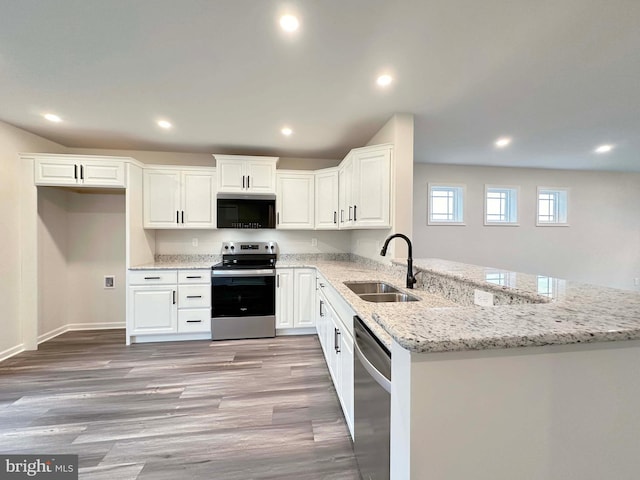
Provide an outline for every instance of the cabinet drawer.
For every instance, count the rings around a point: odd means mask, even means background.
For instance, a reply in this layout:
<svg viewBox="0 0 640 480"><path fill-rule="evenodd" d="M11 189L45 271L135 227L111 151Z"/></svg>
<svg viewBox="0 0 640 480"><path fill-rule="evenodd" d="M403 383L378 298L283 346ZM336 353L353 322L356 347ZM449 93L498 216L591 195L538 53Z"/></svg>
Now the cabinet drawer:
<svg viewBox="0 0 640 480"><path fill-rule="evenodd" d="M167 284L177 284L177 270L145 270L141 271L129 271L129 285L144 285Z"/></svg>
<svg viewBox="0 0 640 480"><path fill-rule="evenodd" d="M178 283L182 285L183 284L210 284L211 278L211 269L205 270L178 270Z"/></svg>
<svg viewBox="0 0 640 480"><path fill-rule="evenodd" d="M178 308L182 309L185 308L211 308L211 287L208 285L178 285Z"/></svg>
<svg viewBox="0 0 640 480"><path fill-rule="evenodd" d="M190 309L188 310L179 310L178 315L178 333L193 332L211 332L211 326L210 309Z"/></svg>

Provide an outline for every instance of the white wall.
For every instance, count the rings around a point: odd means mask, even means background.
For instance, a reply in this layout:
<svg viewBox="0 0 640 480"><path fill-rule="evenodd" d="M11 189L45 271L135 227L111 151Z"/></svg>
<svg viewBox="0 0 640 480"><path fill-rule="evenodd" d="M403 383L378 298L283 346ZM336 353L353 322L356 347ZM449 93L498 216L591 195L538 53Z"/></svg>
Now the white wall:
<svg viewBox="0 0 640 480"><path fill-rule="evenodd" d="M0 121L0 253L0 304L2 308L0 319L0 359L23 348L26 342L30 348L35 342L35 338L31 339L21 326L20 319L26 309L35 309L35 296L29 294L37 291L37 285L28 285L24 296L23 291L21 270L37 270L37 261L34 255L23 264L21 254L21 246L27 243L33 243L35 248L37 232L37 208L34 184L26 185L20 181L24 165L20 163L18 152L63 152L65 147L4 123ZM32 212L29 216L23 215L23 211ZM23 239L23 232L27 234ZM37 328L33 326L34 333Z"/></svg>
<svg viewBox="0 0 640 480"><path fill-rule="evenodd" d="M38 237L37 241L38 259L38 341L42 342L59 332L67 324L69 303L67 299L69 287L67 263L69 248L68 195L65 190L51 187L38 187Z"/></svg>
<svg viewBox="0 0 640 480"><path fill-rule="evenodd" d="M352 231L351 249L353 253L379 261L383 261L379 253L386 238L393 233L403 233L411 239L413 224L412 204L413 188L413 153L414 121L413 115L407 114L395 114L372 138L366 145L389 143L394 144L394 168L392 174L392 192L391 215L392 229ZM390 243L387 255L388 259L407 256L407 246L402 240L394 240Z"/></svg>
<svg viewBox="0 0 640 480"><path fill-rule="evenodd" d="M414 170L414 233L416 257L435 257L474 264L498 267L522 272L547 275L590 283L634 290L633 279L640 277L640 174L513 168L456 166L416 164ZM446 182L466 184L465 219L466 226L427 226L427 182ZM503 185L520 185L519 227L483 226L483 200L485 183ZM535 227L536 186L569 187L569 227Z"/></svg>
<svg viewBox="0 0 640 480"><path fill-rule="evenodd" d="M200 166L215 167L216 165L215 159L211 153L197 153L167 152L136 150L122 150L100 149L76 148L70 148L67 153L79 154L102 155L109 155L131 157L145 164ZM311 170L333 167L339 164L340 159L319 159L288 157L281 157L278 162L277 168L282 169Z"/></svg>
<svg viewBox="0 0 640 480"><path fill-rule="evenodd" d="M156 254L219 254L221 250L221 244L225 241L277 241L280 253L286 254L297 253L349 253L350 243L350 232L326 231L295 231L267 230L248 230L223 229L219 230L156 230ZM198 238L198 247L192 247L192 238ZM312 239L317 239L317 246L312 246Z"/></svg>
<svg viewBox="0 0 640 480"><path fill-rule="evenodd" d="M68 287L67 296L68 312L66 323L72 328L93 328L124 327L125 315L126 281L125 254L125 198L124 191L108 193L68 193L68 234L67 269ZM115 275L115 289L104 289L104 275Z"/></svg>

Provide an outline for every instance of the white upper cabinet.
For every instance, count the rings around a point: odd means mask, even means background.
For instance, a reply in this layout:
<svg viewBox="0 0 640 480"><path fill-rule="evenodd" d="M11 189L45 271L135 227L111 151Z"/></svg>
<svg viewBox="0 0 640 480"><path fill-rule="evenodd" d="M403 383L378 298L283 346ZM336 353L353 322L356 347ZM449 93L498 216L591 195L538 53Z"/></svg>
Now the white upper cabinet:
<svg viewBox="0 0 640 480"><path fill-rule="evenodd" d="M186 228L193 229L202 228L211 229L216 228L215 213L215 173L214 169L190 170L168 169L145 169L143 175L144 215L144 227L157 229L166 228Z"/></svg>
<svg viewBox="0 0 640 480"><path fill-rule="evenodd" d="M355 228L385 228L391 226L391 219L390 215L392 146L388 145L381 145L352 150L354 163L352 192L353 214L353 220Z"/></svg>
<svg viewBox="0 0 640 480"><path fill-rule="evenodd" d="M277 176L276 223L277 229L295 229L299 230L310 229L314 229L315 184L314 180L315 176L313 172L307 173L302 173L299 171L278 171Z"/></svg>
<svg viewBox="0 0 640 480"><path fill-rule="evenodd" d="M339 166L339 225L340 229L351 228L389 228L391 224L391 195L392 145L387 144L353 149Z"/></svg>
<svg viewBox="0 0 640 480"><path fill-rule="evenodd" d="M339 170L339 228L343 229L353 227L354 223L353 218L353 186L354 166L353 155L350 153L343 161L340 165Z"/></svg>
<svg viewBox="0 0 640 480"><path fill-rule="evenodd" d="M35 184L45 186L70 186L104 188L125 188L125 160L111 157L93 157L69 155L39 155L34 157L35 175Z"/></svg>
<svg viewBox="0 0 640 480"><path fill-rule="evenodd" d="M337 168L320 170L315 172L315 229L331 230L339 228L339 194L338 190L339 184L339 173Z"/></svg>
<svg viewBox="0 0 640 480"><path fill-rule="evenodd" d="M218 181L217 188L219 193L276 194L276 169L277 157L248 156L230 155L220 155L216 154L215 156L218 175Z"/></svg>

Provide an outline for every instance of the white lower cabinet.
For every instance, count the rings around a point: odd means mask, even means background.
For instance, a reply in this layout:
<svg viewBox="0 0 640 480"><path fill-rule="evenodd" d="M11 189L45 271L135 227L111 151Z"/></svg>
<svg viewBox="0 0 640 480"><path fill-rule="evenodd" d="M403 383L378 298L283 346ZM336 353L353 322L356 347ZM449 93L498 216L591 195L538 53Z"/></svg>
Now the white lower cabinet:
<svg viewBox="0 0 640 480"><path fill-rule="evenodd" d="M127 311L127 341L154 341L192 339L181 334L211 334L211 297L210 270L198 270L139 270L129 272L128 306ZM197 338L207 338L201 335Z"/></svg>
<svg viewBox="0 0 640 480"><path fill-rule="evenodd" d="M276 270L276 333L285 333L283 329L301 329L314 327L316 318L315 309L315 295L316 273L315 269L303 268L284 268Z"/></svg>
<svg viewBox="0 0 640 480"><path fill-rule="evenodd" d="M129 316L131 320L131 325L130 334L135 335L143 335L173 333L177 332L177 322L176 285L154 285L152 286L133 286L129 288Z"/></svg>
<svg viewBox="0 0 640 480"><path fill-rule="evenodd" d="M348 326L353 322L350 310L345 312L344 305L334 305L329 299L339 294L319 275L318 282L319 286L317 300L317 332L334 385L342 407L343 413L353 439L353 399L354 381L353 364L354 360L353 341L351 330Z"/></svg>

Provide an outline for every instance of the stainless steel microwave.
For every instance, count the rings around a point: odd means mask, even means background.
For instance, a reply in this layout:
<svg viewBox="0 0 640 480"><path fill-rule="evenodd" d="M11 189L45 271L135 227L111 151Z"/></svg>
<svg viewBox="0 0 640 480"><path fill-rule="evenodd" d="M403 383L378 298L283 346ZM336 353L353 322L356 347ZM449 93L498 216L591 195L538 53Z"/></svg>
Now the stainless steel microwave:
<svg viewBox="0 0 640 480"><path fill-rule="evenodd" d="M217 228L244 229L271 229L275 228L276 219L275 206L275 195L248 195L218 194L217 199Z"/></svg>

